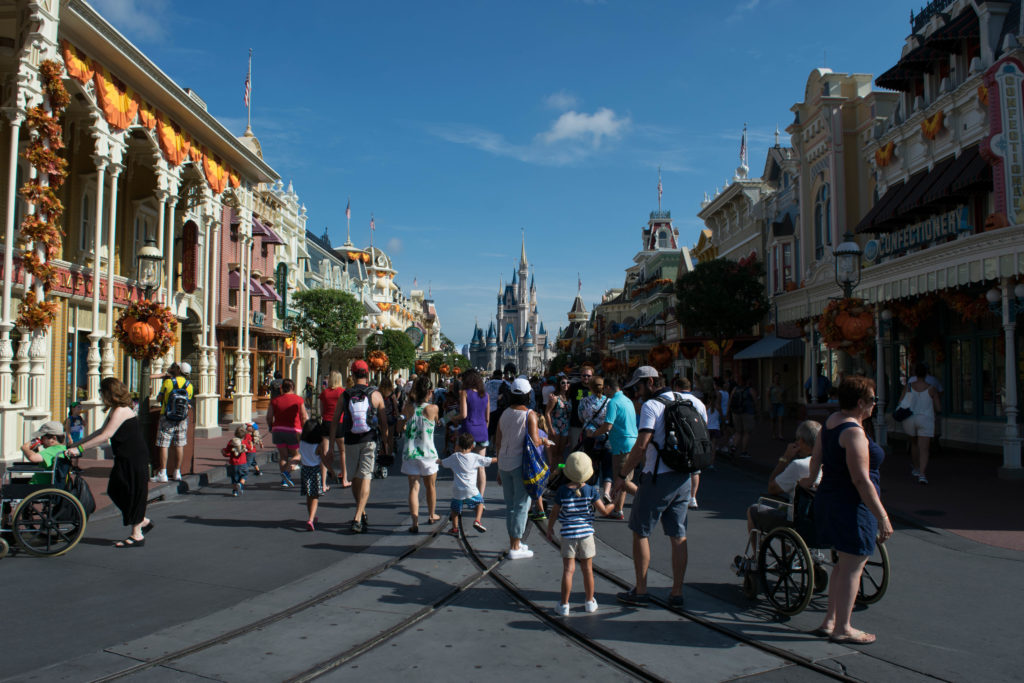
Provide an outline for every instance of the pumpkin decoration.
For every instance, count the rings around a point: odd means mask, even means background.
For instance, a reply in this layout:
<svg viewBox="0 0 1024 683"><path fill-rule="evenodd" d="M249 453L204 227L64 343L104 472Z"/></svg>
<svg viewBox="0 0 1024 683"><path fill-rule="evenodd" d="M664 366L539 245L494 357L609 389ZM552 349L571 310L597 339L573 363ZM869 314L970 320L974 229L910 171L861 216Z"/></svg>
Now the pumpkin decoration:
<svg viewBox="0 0 1024 683"><path fill-rule="evenodd" d="M650 350L648 354L648 359L652 366L659 370L663 370L671 364L674 357L672 350L667 345L659 344Z"/></svg>
<svg viewBox="0 0 1024 683"><path fill-rule="evenodd" d="M130 304L124 309L114 329L115 336L131 357L138 359L151 359L166 355L175 342L175 334L178 322L172 310L161 304L147 300L141 300Z"/></svg>
<svg viewBox="0 0 1024 683"><path fill-rule="evenodd" d="M854 342L864 340L867 336L868 332L872 330L873 326L873 318L870 313L867 313L856 316L847 315L845 322L841 324L841 328L846 339Z"/></svg>
<svg viewBox="0 0 1024 683"><path fill-rule="evenodd" d="M439 373L443 376L448 376L451 372L451 367L446 363L442 363L439 368Z"/></svg>
<svg viewBox="0 0 1024 683"><path fill-rule="evenodd" d="M155 329L149 322L136 321L128 329L128 337L133 343L139 346L146 346L154 340L155 336Z"/></svg>
<svg viewBox="0 0 1024 683"><path fill-rule="evenodd" d="M989 215L986 219L983 226L983 231L991 231L1009 226L1009 222L1005 214L997 212Z"/></svg>
<svg viewBox="0 0 1024 683"><path fill-rule="evenodd" d="M452 369L453 375L457 376L461 375L462 371L462 369L458 366L454 366Z"/></svg>
<svg viewBox="0 0 1024 683"><path fill-rule="evenodd" d="M425 360L417 360L414 365L415 371L418 375L422 375L427 373L429 368L429 363Z"/></svg>
<svg viewBox="0 0 1024 683"><path fill-rule="evenodd" d="M867 349L869 336L873 336L875 328L873 311L862 299L858 298L832 300L827 306L818 322L818 327L824 342L828 348L844 350L852 356L862 355Z"/></svg>
<svg viewBox="0 0 1024 683"><path fill-rule="evenodd" d="M387 355L384 351L378 349L370 352L367 357L368 364L371 369L378 372L387 368L389 364L389 359Z"/></svg>

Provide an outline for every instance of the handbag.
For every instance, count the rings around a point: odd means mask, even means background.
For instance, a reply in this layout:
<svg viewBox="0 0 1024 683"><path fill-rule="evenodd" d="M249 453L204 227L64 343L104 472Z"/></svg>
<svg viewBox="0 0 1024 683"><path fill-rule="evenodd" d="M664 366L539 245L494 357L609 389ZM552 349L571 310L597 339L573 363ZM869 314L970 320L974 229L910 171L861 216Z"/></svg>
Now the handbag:
<svg viewBox="0 0 1024 683"><path fill-rule="evenodd" d="M543 492L548 481L550 472L545 455L543 450L535 445L529 435L525 434L522 467L524 487L531 498L538 498Z"/></svg>
<svg viewBox="0 0 1024 683"><path fill-rule="evenodd" d="M898 422L902 422L906 419L913 415L912 409L906 407L900 406L895 410L893 414L893 418Z"/></svg>

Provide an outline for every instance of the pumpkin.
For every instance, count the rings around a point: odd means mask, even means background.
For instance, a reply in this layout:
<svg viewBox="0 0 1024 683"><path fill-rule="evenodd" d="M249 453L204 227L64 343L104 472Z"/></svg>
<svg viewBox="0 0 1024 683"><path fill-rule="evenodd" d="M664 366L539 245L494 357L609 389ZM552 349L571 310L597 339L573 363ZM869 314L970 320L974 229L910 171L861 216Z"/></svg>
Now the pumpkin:
<svg viewBox="0 0 1024 683"><path fill-rule="evenodd" d="M156 316L150 316L147 320L148 324L153 327L154 330L161 329L163 324L160 318Z"/></svg>
<svg viewBox="0 0 1024 683"><path fill-rule="evenodd" d="M846 324L851 317L847 311L843 310L836 315L834 319L834 323L838 328L843 329Z"/></svg>
<svg viewBox="0 0 1024 683"><path fill-rule="evenodd" d="M136 324L137 320L136 318L129 316L125 316L120 322L122 330L127 334L131 331L132 327Z"/></svg>
<svg viewBox="0 0 1024 683"><path fill-rule="evenodd" d="M873 321L870 314L862 314L858 316L848 316L846 320L840 326L844 336L847 340L855 342L860 341L866 338L873 325ZM837 324L839 317L837 315Z"/></svg>
<svg viewBox="0 0 1024 683"><path fill-rule="evenodd" d="M129 338L132 343L138 346L147 346L155 339L155 328L147 322L136 321L128 331Z"/></svg>
<svg viewBox="0 0 1024 683"><path fill-rule="evenodd" d="M439 370L441 375L446 376L450 374L450 367L447 363L440 365Z"/></svg>
<svg viewBox="0 0 1024 683"><path fill-rule="evenodd" d="M429 366L428 362L424 360L417 360L415 363L415 370L417 374L424 374L428 372Z"/></svg>
<svg viewBox="0 0 1024 683"><path fill-rule="evenodd" d="M461 374L462 370L460 367L456 366L452 369L452 371L455 376L459 376Z"/></svg>

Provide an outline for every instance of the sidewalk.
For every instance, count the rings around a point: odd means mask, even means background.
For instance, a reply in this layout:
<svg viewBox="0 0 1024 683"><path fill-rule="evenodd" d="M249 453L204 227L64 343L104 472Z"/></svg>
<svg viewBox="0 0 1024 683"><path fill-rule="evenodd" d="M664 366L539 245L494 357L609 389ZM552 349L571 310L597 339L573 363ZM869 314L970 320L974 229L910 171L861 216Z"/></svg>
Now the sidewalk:
<svg viewBox="0 0 1024 683"><path fill-rule="evenodd" d="M929 485L920 485L911 475L911 463L907 443L902 440L891 440L881 470L882 502L892 516L919 526L949 532L980 543L1024 552L1024 482L1002 480L996 474L1001 463L1001 456L949 448L933 449L928 467ZM763 473L765 480L783 453L787 442L771 439L771 423L766 419L761 419L750 440L750 460L730 458L735 465ZM783 423L783 434L791 440L799 420L786 418Z"/></svg>

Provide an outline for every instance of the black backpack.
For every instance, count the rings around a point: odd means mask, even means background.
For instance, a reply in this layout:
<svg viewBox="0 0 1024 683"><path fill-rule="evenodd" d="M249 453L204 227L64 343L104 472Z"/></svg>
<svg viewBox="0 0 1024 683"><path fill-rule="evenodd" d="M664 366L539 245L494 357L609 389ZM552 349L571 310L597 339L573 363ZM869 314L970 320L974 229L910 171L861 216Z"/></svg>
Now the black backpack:
<svg viewBox="0 0 1024 683"><path fill-rule="evenodd" d="M657 461L662 461L674 471L687 474L706 468L711 465L713 452L710 438L705 420L688 398L668 398L663 394L654 398L665 406L663 417L665 429L665 443L661 445L654 444L657 450ZM654 471L656 480L658 465L656 461Z"/></svg>
<svg viewBox="0 0 1024 683"><path fill-rule="evenodd" d="M168 421L173 422L180 422L187 418L190 404L188 394L188 388L191 384L187 379L182 387L177 386L176 378L172 378L172 388L167 397L165 405L165 416Z"/></svg>

